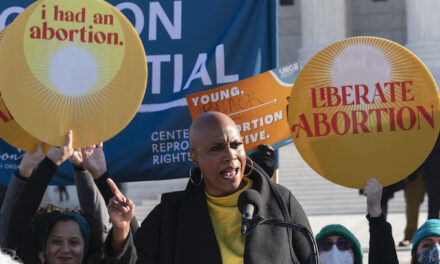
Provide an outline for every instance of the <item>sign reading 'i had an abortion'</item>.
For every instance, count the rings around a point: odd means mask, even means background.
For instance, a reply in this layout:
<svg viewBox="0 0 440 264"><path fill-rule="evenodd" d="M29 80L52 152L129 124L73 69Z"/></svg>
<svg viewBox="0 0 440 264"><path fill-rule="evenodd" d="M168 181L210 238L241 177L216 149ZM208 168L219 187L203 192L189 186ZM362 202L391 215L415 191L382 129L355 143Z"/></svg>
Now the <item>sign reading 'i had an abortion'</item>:
<svg viewBox="0 0 440 264"><path fill-rule="evenodd" d="M140 39L130 22L115 8L104 1L92 0L59 1L54 0L41 0L31 5L19 15L9 28L0 50L0 61L3 65L0 75L0 88L4 101L15 120L28 132L39 140L54 145L63 145L66 134L70 129L74 131L73 144L77 147L92 145L111 138L124 128L136 114L145 92L147 76L146 56Z"/></svg>

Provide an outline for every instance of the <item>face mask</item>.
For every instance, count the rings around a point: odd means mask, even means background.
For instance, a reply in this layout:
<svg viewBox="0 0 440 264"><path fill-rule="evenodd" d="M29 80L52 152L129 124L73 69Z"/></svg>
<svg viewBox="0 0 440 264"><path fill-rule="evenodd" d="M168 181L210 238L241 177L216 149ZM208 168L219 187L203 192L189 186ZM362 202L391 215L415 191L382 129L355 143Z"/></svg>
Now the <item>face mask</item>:
<svg viewBox="0 0 440 264"><path fill-rule="evenodd" d="M322 264L353 264L354 262L354 258L350 251L348 250L339 250L336 245L333 245L332 249L328 251L321 252L320 255L320 259Z"/></svg>
<svg viewBox="0 0 440 264"><path fill-rule="evenodd" d="M440 249L440 245L436 243L428 249L427 249L422 252L418 254L417 259L420 264L439 264L440 262L440 253L439 255Z"/></svg>

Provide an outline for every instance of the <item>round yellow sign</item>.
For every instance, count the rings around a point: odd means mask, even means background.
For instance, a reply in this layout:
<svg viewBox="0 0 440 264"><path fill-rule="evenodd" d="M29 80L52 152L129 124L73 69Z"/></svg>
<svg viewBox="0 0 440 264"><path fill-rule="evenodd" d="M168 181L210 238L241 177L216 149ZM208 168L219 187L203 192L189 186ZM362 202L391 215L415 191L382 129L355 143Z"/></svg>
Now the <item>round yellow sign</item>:
<svg viewBox="0 0 440 264"><path fill-rule="evenodd" d="M439 95L434 79L421 61L407 49L391 41L373 37L354 37L337 42L322 50L309 61L299 75L292 91L289 106L289 123L293 140L303 158L314 170L325 178L340 185L355 188L363 188L368 178L375 177L385 186L392 184L406 177L419 167L429 154L436 140L439 131L440 117L439 111L440 107Z"/></svg>
<svg viewBox="0 0 440 264"><path fill-rule="evenodd" d="M0 137L9 144L15 147L26 151L33 152L37 151L38 140L32 136L21 127L14 119L12 115L6 106L3 100L0 95ZM1 44L6 35L8 28L7 27L0 31L0 47L1 49ZM46 144L45 143L43 152L47 153L51 146Z"/></svg>
<svg viewBox="0 0 440 264"><path fill-rule="evenodd" d="M0 72L1 94L8 108L18 123L33 136L44 142L54 145L63 145L67 131L74 130L73 143L75 147L84 147L107 140L122 130L135 115L142 101L146 89L147 73L146 55L139 37L132 25L116 8L102 0L77 0L73 1L41 0L30 6L19 15L9 29L0 51L0 62L5 70Z"/></svg>

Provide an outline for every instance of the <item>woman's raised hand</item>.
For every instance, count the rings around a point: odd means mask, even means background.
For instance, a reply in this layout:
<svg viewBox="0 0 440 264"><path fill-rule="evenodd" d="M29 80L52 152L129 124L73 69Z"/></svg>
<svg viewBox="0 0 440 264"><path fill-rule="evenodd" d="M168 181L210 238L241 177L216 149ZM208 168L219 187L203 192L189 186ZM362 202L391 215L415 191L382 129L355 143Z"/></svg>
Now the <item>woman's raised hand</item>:
<svg viewBox="0 0 440 264"><path fill-rule="evenodd" d="M40 142L37 147L37 148L36 152L26 152L22 159L19 167L19 171L20 175L27 178L31 176L33 169L37 164L43 160L45 156L43 152L43 147L44 143Z"/></svg>
<svg viewBox="0 0 440 264"><path fill-rule="evenodd" d="M95 180L97 179L101 176L107 171L106 162L105 156L103 148L103 143L101 142L100 144L84 148L81 149L81 153L84 167L90 172Z"/></svg>
<svg viewBox="0 0 440 264"><path fill-rule="evenodd" d="M364 189L364 194L367 198L367 203L368 211L371 217L379 217L382 213L381 205L382 189L383 189L382 185L379 181L374 178L370 178L367 182Z"/></svg>
<svg viewBox="0 0 440 264"><path fill-rule="evenodd" d="M114 195L114 197L109 201L108 208L109 215L111 219L113 224L112 239L112 251L116 254L120 252L129 233L130 229L130 223L133 218L135 214L135 206L131 199L125 197L119 190L114 181L109 178L108 177L107 182Z"/></svg>
<svg viewBox="0 0 440 264"><path fill-rule="evenodd" d="M48 158L52 161L59 166L60 165L66 160L70 158L74 152L74 150L72 146L72 131L69 131L66 136L65 144L63 146L57 147L52 146L47 155L47 159Z"/></svg>

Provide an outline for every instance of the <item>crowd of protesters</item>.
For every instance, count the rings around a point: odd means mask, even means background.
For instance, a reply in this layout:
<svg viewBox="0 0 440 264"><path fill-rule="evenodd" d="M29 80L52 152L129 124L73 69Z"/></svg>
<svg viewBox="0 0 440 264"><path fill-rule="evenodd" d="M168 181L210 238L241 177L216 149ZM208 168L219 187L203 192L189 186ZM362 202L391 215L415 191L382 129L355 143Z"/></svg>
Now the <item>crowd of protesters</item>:
<svg viewBox="0 0 440 264"><path fill-rule="evenodd" d="M237 198L244 190L253 189L261 196L262 205L256 213L268 219L277 219L298 224L311 231L309 221L300 204L289 190L273 182L270 177L276 168L275 151L269 146L261 146L250 158L246 156L240 133L232 119L221 113L210 112L201 115L193 123L190 129L191 156L194 166L190 171L188 183L184 191L163 194L160 204L139 225L135 216L135 206L132 200L124 195L112 180L107 168L102 144L80 149L72 149L72 132L67 133L65 145L58 147L52 147L45 156L41 143L35 153L25 153L18 169L13 173L0 213L0 245L3 252L0 256L0 263L10 263L14 261L26 263L252 263L362 263L364 257L360 243L350 230L341 225L330 223L317 234L313 242L317 245L316 255L302 232L270 225L258 226L247 236L240 235L242 215L237 208ZM404 240L412 244L412 263L439 263L440 244L440 225L438 203L430 185L437 183L436 166L437 154L433 152L422 167L405 181L404 189L408 208L412 202L410 191L423 185L428 193L430 219L417 229L417 222L408 222ZM386 191L377 179L371 178L366 184L363 192L366 197L370 235L368 263L398 263L395 244L390 225L386 220L383 198ZM73 165L73 172L80 208L61 208L51 205L40 205L47 187L60 165L69 160ZM421 202L419 198L411 210L417 212ZM419 183L423 179L430 184Z"/></svg>

